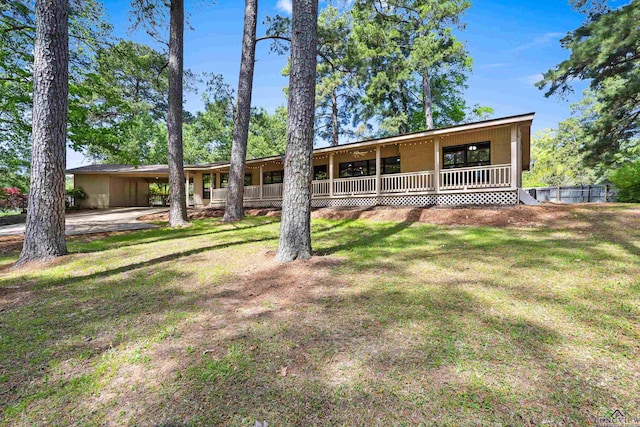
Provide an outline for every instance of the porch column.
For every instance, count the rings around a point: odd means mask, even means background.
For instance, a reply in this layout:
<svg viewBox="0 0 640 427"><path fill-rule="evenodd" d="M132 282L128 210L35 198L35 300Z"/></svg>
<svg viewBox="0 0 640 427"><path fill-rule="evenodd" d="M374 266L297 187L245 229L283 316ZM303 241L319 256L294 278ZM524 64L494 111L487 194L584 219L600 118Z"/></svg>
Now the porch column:
<svg viewBox="0 0 640 427"><path fill-rule="evenodd" d="M523 162L522 147L522 130L518 125L517 134L517 152L518 152L517 156L518 160L517 167L517 174L518 182L517 184L518 188L522 188L522 175L523 167L522 160Z"/></svg>
<svg viewBox="0 0 640 427"><path fill-rule="evenodd" d="M262 199L263 199L263 165L260 165L259 174L260 172L259 184L260 188L259 189L259 198Z"/></svg>
<svg viewBox="0 0 640 427"><path fill-rule="evenodd" d="M329 192L329 196L332 197L334 196L334 154L330 152L329 157L329 181L330 187Z"/></svg>
<svg viewBox="0 0 640 427"><path fill-rule="evenodd" d="M510 167L511 177L511 189L518 189L518 166L519 162L518 159L519 155L518 138L518 129L517 125L511 125L511 162Z"/></svg>
<svg viewBox="0 0 640 427"><path fill-rule="evenodd" d="M440 138L436 137L434 140L434 189L436 193L440 193L440 167L441 169L440 162Z"/></svg>
<svg viewBox="0 0 640 427"><path fill-rule="evenodd" d="M213 202L214 188L214 175L213 171L210 171L210 206Z"/></svg>
<svg viewBox="0 0 640 427"><path fill-rule="evenodd" d="M380 146L377 146L376 149L376 194L378 197L381 193L381 151Z"/></svg>
<svg viewBox="0 0 640 427"><path fill-rule="evenodd" d="M185 195L186 205L189 206L189 171L186 171L185 174Z"/></svg>

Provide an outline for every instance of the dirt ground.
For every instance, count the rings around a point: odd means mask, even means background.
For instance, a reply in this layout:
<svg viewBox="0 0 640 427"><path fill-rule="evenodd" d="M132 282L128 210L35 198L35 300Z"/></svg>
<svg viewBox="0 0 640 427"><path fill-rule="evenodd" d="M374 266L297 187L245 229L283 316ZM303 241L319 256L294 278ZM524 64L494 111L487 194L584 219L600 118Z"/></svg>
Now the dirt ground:
<svg viewBox="0 0 640 427"><path fill-rule="evenodd" d="M476 206L449 208L441 207L388 207L384 206L366 207L322 208L312 210L312 218L319 218L340 220L351 219L364 219L378 221L403 222L403 221L447 225L480 226L527 228L549 227L554 228L575 228L584 225L578 220L582 217L608 210L615 209L616 204L553 204L547 203L540 206ZM188 211L189 219L222 217L224 213L222 209L195 208ZM245 214L251 216L280 216L280 209L246 209ZM168 213L164 212L140 217L140 221L168 221ZM629 216L631 221L640 221L640 207L636 210L626 211L623 219Z"/></svg>
<svg viewBox="0 0 640 427"><path fill-rule="evenodd" d="M22 249L23 239L23 235L11 235L9 236L0 236L0 256L20 251ZM67 241L75 241L86 242L107 237L132 232L130 231L116 231L112 232L103 232L81 235L67 236Z"/></svg>
<svg viewBox="0 0 640 427"><path fill-rule="evenodd" d="M465 226L484 226L508 228L535 228L574 229L591 227L596 216L601 216L616 210L616 204L606 204L593 203L589 204L543 204L539 206L512 206L460 207L453 208L433 207L428 208L414 207L386 207L382 206L353 208L321 208L312 211L312 218L321 218L338 220L353 219L364 219L376 221L403 222L416 222L440 225ZM628 226L634 228L640 227L640 205L635 209L617 212L616 220L624 223ZM22 243L22 236L0 236L0 255L20 250ZM193 208L188 211L189 219L217 218L224 216L224 209ZM249 216L264 216L279 217L282 212L278 209L246 209L245 214ZM159 222L168 220L168 212L161 212L138 217L139 221ZM121 233L99 233L72 238L86 240L91 240Z"/></svg>

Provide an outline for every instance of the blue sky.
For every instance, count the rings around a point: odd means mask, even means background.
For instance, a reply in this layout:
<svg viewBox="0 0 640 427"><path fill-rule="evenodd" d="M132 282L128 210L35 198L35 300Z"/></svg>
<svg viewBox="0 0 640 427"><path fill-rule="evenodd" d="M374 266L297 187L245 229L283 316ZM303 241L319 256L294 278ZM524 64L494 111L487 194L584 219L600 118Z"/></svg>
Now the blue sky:
<svg viewBox="0 0 640 427"><path fill-rule="evenodd" d="M580 99L580 87L576 95L568 100L553 98L547 99L534 85L542 73L568 57L568 52L560 47L559 39L582 23L584 17L572 9L566 0L540 0L536 2L521 0L499 1L475 0L465 16L466 28L458 37L466 41L468 50L474 61L473 72L468 81L469 88L466 93L467 103L485 105L495 108L494 118L536 111L533 131L555 126L569 115L569 104ZM188 19L192 29L185 32L185 67L197 73L208 71L224 75L227 83L236 88L239 68L244 6L243 0L217 0L214 5L208 0L185 0ZM286 103L282 88L287 85L287 79L280 74L287 58L269 53L269 42L260 42L257 49L253 99L252 105L263 107L270 111ZM143 32L129 33L129 0L104 0L108 18L113 25L115 36L152 44ZM260 0L259 23L268 15L290 13L290 0ZM202 108L199 94L186 94L186 109L196 111ZM88 163L80 153L68 152L68 168ZM258 34L264 34L264 29L259 26Z"/></svg>

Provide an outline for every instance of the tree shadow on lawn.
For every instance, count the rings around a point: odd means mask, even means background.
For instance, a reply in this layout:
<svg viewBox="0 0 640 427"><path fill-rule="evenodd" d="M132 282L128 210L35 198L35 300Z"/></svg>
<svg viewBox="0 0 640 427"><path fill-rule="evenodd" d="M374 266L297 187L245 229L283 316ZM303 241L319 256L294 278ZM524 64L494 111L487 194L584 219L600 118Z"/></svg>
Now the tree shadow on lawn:
<svg viewBox="0 0 640 427"><path fill-rule="evenodd" d="M631 254L640 257L640 247L637 242L635 244L630 241L632 236L640 241L640 214L633 215L627 211L622 213L627 213L627 215L623 215L619 212L599 212L587 211L581 215L591 224L590 231L595 235L607 241L615 243Z"/></svg>
<svg viewBox="0 0 640 427"><path fill-rule="evenodd" d="M464 228L464 234L455 234L457 229L421 225L408 229L409 224L401 223L392 227L384 226L377 232L371 223L366 231L352 226L349 235L360 236L360 239L343 241L337 245L318 249L318 253L352 252L353 256L348 270L380 275L392 274L399 278L412 277L421 272L415 266L428 264L427 274L435 274L439 271L452 272L463 281L470 277L479 278L493 276L495 280L485 280L488 288L496 289L523 301L552 306L597 328L603 334L610 334L612 330L620 329L620 318L626 319L626 329L633 331L639 315L633 301L640 296L638 284L622 285L634 275L630 266L640 272L640 262L621 245L621 253L614 254L606 244L618 245L615 240L606 242L600 235L558 237L555 230L506 230L490 228ZM604 274L608 282L594 281L588 289L583 281L591 280L590 274ZM558 277L563 278L569 289L548 289ZM619 286L616 291L602 289L610 286ZM338 236L327 240L341 241ZM640 338L637 333L631 333L632 337Z"/></svg>
<svg viewBox="0 0 640 427"><path fill-rule="evenodd" d="M172 229L168 228L144 230L137 232L136 234L128 233L104 240L97 241L93 240L82 241L82 239L76 239L83 243L72 253L84 253L99 252L114 248L118 248L163 242L179 239L200 237L205 236L216 236L220 234L245 231L245 230L258 228L279 222L279 218L260 218L258 223L247 223L246 221L233 223L222 223L219 218L212 219L196 220L191 227ZM92 246L100 246L97 248L92 248Z"/></svg>
<svg viewBox="0 0 640 427"><path fill-rule="evenodd" d="M104 357L116 348L124 349L138 346L180 320L198 300L198 295L187 292L173 286L175 279L187 279L182 273L166 267L160 273L152 274L141 270L130 276L104 280L112 275L96 275L59 283L60 287L33 290L41 295L31 295L25 303L19 300L2 313L3 334L0 349L3 368L0 413L7 415L18 413L34 400L53 398L61 405L72 404L84 394L99 391L100 378L93 369L108 369L110 356ZM62 412L49 418L50 423L60 423ZM152 281L155 286L147 286Z"/></svg>
<svg viewBox="0 0 640 427"><path fill-rule="evenodd" d="M200 247L184 251L177 252L136 263L127 264L120 267L105 270L85 275L58 278L48 280L38 275L27 276L34 282L32 285L27 284L22 286L11 286L15 279L10 277L6 279L0 280L0 296L7 296L16 291L23 290L27 287L33 290L42 290L53 287L72 285L88 280L100 279L155 266L210 251L229 248L234 246L275 240L271 236L259 239L235 241Z"/></svg>
<svg viewBox="0 0 640 427"><path fill-rule="evenodd" d="M194 288L189 283L195 278L171 262L240 245L276 240L277 236L269 235L191 249L78 277L59 277L38 285L34 274L30 291L42 293L31 302L3 312L3 367L12 366L8 376L9 391L1 397L19 412L24 403L24 421L42 422L38 411L44 411L50 422L163 423L170 425L193 424L253 425L254 420L267 419L270 425L334 424L373 425L436 423L447 425L479 425L491 420L512 425L539 424L544 420L569 420L582 424L596 409L619 403L620 389L605 389L584 379L582 362L564 357L565 332L496 307L469 291L469 285L497 286L479 277L442 283L431 277L406 286L398 279L412 274L418 261L437 269L448 268L470 256L487 266L501 257L513 257L516 243L520 253L550 253L547 268L570 273L572 265L564 261L577 250L573 240L552 242L553 235L532 233L536 240L521 242L517 231L481 230L475 241L451 228L373 223L359 224L349 220L314 227L315 238L338 242L321 244L318 252L335 254L315 261L272 266L254 273L231 275ZM146 372L140 379L121 379L128 368ZM145 354L147 362L130 362L134 350ZM371 280L386 262L388 277ZM597 251L595 240L586 238L587 249ZM508 265L501 266L505 276L515 274ZM82 378L90 378L90 389L82 389Z"/></svg>
<svg viewBox="0 0 640 427"><path fill-rule="evenodd" d="M193 335L183 331L189 342L206 342L192 358L180 383L169 386L174 401L158 402L153 411L140 414L142 420L154 420L162 425L252 425L255 420L267 420L270 425L375 425L436 423L443 425L476 425L497 422L511 425L540 424L543 420L583 422L602 404L616 402L613 392L589 385L580 376L580 365L560 356L559 351L565 339L562 333L546 326L495 310L465 290L466 284L441 286L426 285L417 289L377 287L351 289L344 282L327 283L326 277L336 277L335 265L323 266L316 263L313 271L300 272L300 267L277 267L260 273L252 283L271 283L276 285L251 290L259 299L246 302L247 288L227 295L245 301L234 308L223 328ZM289 300L289 287L304 278L300 299ZM225 329L240 325L243 332L227 335ZM272 302L272 308L264 309L264 300ZM240 277L228 283L248 280Z"/></svg>
<svg viewBox="0 0 640 427"><path fill-rule="evenodd" d="M483 261L509 265L509 271L518 274L518 270L527 269L566 271L575 270L579 263L606 261L612 263L616 260L627 261L631 259L620 254L614 254L602 244L609 243L596 236L582 236L564 235L560 238L556 230L527 230L465 227L461 228L418 224L411 222L403 222L392 225L384 223L359 223L346 225L347 230L330 230L315 239L314 249L318 255L329 255L343 252L357 254L353 261L358 269L379 270L381 266L398 270L417 261L432 260L443 260L443 267L456 268L447 261L454 257L458 262L458 269L466 269L476 261Z"/></svg>

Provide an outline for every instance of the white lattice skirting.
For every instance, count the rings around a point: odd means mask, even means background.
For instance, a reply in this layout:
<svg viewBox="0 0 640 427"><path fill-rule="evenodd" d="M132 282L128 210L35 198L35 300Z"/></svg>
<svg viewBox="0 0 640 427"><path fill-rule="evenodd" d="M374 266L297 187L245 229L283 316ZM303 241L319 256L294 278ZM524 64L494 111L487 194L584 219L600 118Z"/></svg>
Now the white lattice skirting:
<svg viewBox="0 0 640 427"><path fill-rule="evenodd" d="M517 191L502 191L444 194L380 196L335 198L312 198L312 207L316 208L325 207L349 207L382 205L383 206L433 206L437 205L444 206L469 205L514 205L518 203ZM282 208L282 200L273 200L245 200L244 207L259 208ZM212 207L224 208L224 201L213 202Z"/></svg>

